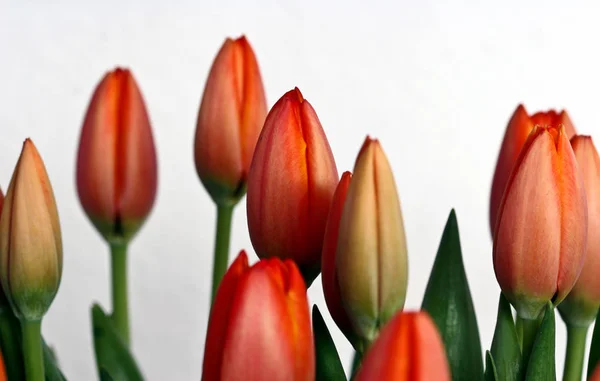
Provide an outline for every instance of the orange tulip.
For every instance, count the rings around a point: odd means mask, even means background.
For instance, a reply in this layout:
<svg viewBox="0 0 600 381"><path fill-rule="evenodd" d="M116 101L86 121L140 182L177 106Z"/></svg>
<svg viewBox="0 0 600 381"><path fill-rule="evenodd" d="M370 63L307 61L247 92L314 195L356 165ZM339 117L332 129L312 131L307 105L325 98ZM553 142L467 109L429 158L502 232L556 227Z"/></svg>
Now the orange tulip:
<svg viewBox="0 0 600 381"><path fill-rule="evenodd" d="M558 127L562 124L569 139L575 134L575 130L569 116L565 110L558 112L552 110L545 112L538 112L530 116L523 105L519 105L512 116L506 130L499 154L492 185L490 203L490 226L492 234L494 231L500 204L505 188L514 165L525 142L532 129L537 125L544 127L549 126L553 126Z"/></svg>
<svg viewBox="0 0 600 381"><path fill-rule="evenodd" d="M579 276L585 257L587 230L587 209L584 185L575 157L564 128L535 127L525 143L507 185L500 207L494 236L493 259L496 276L502 290L521 318L536 319L548 301L558 305L568 294Z"/></svg>
<svg viewBox="0 0 600 381"><path fill-rule="evenodd" d="M143 99L133 76L129 70L119 68L106 74L96 88L88 108L81 134L77 163L77 188L81 204L91 221L106 239L128 240L136 233L150 212L154 202L157 188L157 164L154 144L149 120Z"/></svg>
<svg viewBox="0 0 600 381"><path fill-rule="evenodd" d="M356 377L356 381L386 380L403 381L451 381L450 372L442 340L435 325L428 314L424 312L399 312L394 317L383 329L379 337L368 350Z"/></svg>
<svg viewBox="0 0 600 381"><path fill-rule="evenodd" d="M322 283L323 291L328 309L333 319L341 330L351 342L355 342L352 324L343 306L340 293L337 273L335 267L340 221L348 189L352 175L350 172L344 172L334 194L325 231L325 238L323 243L322 260Z"/></svg>
<svg viewBox="0 0 600 381"><path fill-rule="evenodd" d="M195 164L200 179L215 202L219 204L228 203L235 203L245 194L247 177L255 146L264 123L267 112L266 100L258 64L254 53L247 39L243 36L235 40L228 38L215 58L207 80L198 116L195 140Z"/></svg>
<svg viewBox="0 0 600 381"><path fill-rule="evenodd" d="M8 380L6 372L6 369L2 353L0 353L0 381L6 381Z"/></svg>
<svg viewBox="0 0 600 381"><path fill-rule="evenodd" d="M281 380L292 381L315 380L315 362L312 332L305 285L301 275L294 262L288 260L282 261L277 258L263 260L249 268L246 254L243 250L227 271L219 287L210 315L205 345L202 381L226 381Z"/></svg>
<svg viewBox="0 0 600 381"><path fill-rule="evenodd" d="M252 244L260 258L276 257L294 259L308 279L314 279L320 270L321 254L325 227L332 197L339 179L333 155L316 113L308 101L304 99L300 91L296 88L285 94L273 107L269 113L257 145L249 173L247 204L248 227Z"/></svg>
<svg viewBox="0 0 600 381"><path fill-rule="evenodd" d="M41 319L49 308L58 290L62 273L62 239L57 209L51 185L43 162L31 139L24 142L22 151L12 176L0 217L0 280L6 296L16 316L31 321Z"/></svg>
<svg viewBox="0 0 600 381"><path fill-rule="evenodd" d="M594 369L594 371L588 381L600 381L600 364L598 364Z"/></svg>
<svg viewBox="0 0 600 381"><path fill-rule="evenodd" d="M378 141L367 137L357 158L352 179L349 185L340 219L335 258L335 266L341 299L356 334L368 344L376 338L380 328L404 306L407 288L408 274L408 265L406 241L398 194L390 165Z"/></svg>
<svg viewBox="0 0 600 381"><path fill-rule="evenodd" d="M567 323L587 327L596 318L596 314L600 305L600 278L598 274L600 270L600 237L597 233L600 229L600 157L590 136L575 136L570 141L582 175L586 193L588 216L588 229L586 251L584 266L578 279L568 296L559 306L559 311Z"/></svg>

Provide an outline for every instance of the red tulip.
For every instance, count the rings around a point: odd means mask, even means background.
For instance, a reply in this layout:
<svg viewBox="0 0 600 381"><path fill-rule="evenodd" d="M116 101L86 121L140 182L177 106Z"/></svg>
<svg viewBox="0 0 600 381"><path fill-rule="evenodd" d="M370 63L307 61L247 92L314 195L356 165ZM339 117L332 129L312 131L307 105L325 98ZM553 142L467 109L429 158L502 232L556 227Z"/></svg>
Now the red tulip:
<svg viewBox="0 0 600 381"><path fill-rule="evenodd" d="M494 231L500 204L505 188L514 165L523 146L529 134L536 125L544 127L549 126L553 126L558 127L562 124L569 139L575 134L575 130L569 116L565 110L558 112L552 110L545 112L539 112L530 116L523 105L519 105L510 120L506 130L500 151L493 180L490 201L490 226L492 234Z"/></svg>
<svg viewBox="0 0 600 381"><path fill-rule="evenodd" d="M594 369L594 371L588 381L600 381L600 362Z"/></svg>
<svg viewBox="0 0 600 381"><path fill-rule="evenodd" d="M587 242L584 266L578 279L568 296L559 306L561 314L567 323L587 327L596 318L596 314L600 305L600 278L598 274L600 270L600 237L597 233L600 229L600 157L590 136L576 136L571 139L571 143L583 180L586 193L588 216Z"/></svg>
<svg viewBox="0 0 600 381"><path fill-rule="evenodd" d="M341 330L350 341L354 343L354 336L352 324L345 310L341 299L337 273L335 267L340 221L348 189L352 175L350 172L344 172L334 194L330 210L323 243L322 260L322 283L323 291L328 309L333 319Z"/></svg>
<svg viewBox="0 0 600 381"><path fill-rule="evenodd" d="M496 276L504 294L515 308L519 316L525 319L537 319L548 300L557 305L566 297L578 278L585 258L587 227L587 207L583 180L564 128L535 127L525 143L507 185L500 207L494 238L493 259Z"/></svg>
<svg viewBox="0 0 600 381"><path fill-rule="evenodd" d="M282 261L277 258L263 260L249 268L246 254L242 251L226 273L219 287L210 315L205 347L202 381L207 381L228 380L226 381L281 380L297 381L304 380L315 380L315 362L312 332L305 285L301 275L294 262L288 260Z"/></svg>
<svg viewBox="0 0 600 381"><path fill-rule="evenodd" d="M215 59L207 80L198 116L195 140L195 162L198 175L211 196L218 204L227 203L235 203L245 194L247 176L257 140L264 123L267 112L266 100L258 64L252 48L244 36L234 40L227 38Z"/></svg>
<svg viewBox="0 0 600 381"><path fill-rule="evenodd" d="M387 381L428 381L432 380L441 381L450 381L451 379L449 367L441 338L433 322L427 312L398 312L391 321L385 325L378 338L367 352L356 377L356 381L370 381L374 380Z"/></svg>
<svg viewBox="0 0 600 381"><path fill-rule="evenodd" d="M157 162L150 124L144 101L132 74L129 70L119 68L106 74L95 90L86 115L81 134L77 163L77 188L81 204L90 219L102 235L108 239L128 239L136 233L150 212L154 202L157 188Z"/></svg>
<svg viewBox="0 0 600 381"><path fill-rule="evenodd" d="M320 266L324 232L331 201L339 178L333 156L326 137L314 109L297 88L285 94L273 107L269 113L258 142L249 173L247 204L248 227L252 243L260 258L276 257L293 259L304 272L316 277Z"/></svg>

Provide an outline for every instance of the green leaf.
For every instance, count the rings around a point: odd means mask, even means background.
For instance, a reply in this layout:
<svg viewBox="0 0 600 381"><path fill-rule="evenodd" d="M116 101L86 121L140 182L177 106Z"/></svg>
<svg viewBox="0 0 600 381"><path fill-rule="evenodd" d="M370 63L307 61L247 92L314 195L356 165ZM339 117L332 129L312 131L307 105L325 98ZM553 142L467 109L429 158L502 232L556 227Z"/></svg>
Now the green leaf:
<svg viewBox="0 0 600 381"><path fill-rule="evenodd" d="M136 381L144 379L135 362L135 360L118 334L111 320L98 305L94 305L91 310L92 314L93 331L96 360L99 376L102 380L125 381Z"/></svg>
<svg viewBox="0 0 600 381"><path fill-rule="evenodd" d="M486 351L486 366L485 377L485 381L497 381L499 380L495 364L494 359L490 351Z"/></svg>
<svg viewBox="0 0 600 381"><path fill-rule="evenodd" d="M475 381L483 379L483 365L481 345L477 322L469 287L463 264L457 220L454 210L452 210L447 221L425 293L422 308L430 314L437 326L443 339L449 363L451 368L453 381Z"/></svg>
<svg viewBox="0 0 600 381"><path fill-rule="evenodd" d="M548 302L545 310L543 319L537 333L534 343L529 362L527 366L525 381L556 381L555 352L555 316L554 309L551 302Z"/></svg>
<svg viewBox="0 0 600 381"><path fill-rule="evenodd" d="M600 360L600 310L599 310L596 318L596 322L593 331L588 363L587 378L591 377L593 372L598 364Z"/></svg>
<svg viewBox="0 0 600 381"><path fill-rule="evenodd" d="M57 360L55 354L51 348L47 345L44 339L42 339L43 351L44 361L45 377L46 381L66 381L66 378L61 371L58 366Z"/></svg>
<svg viewBox="0 0 600 381"><path fill-rule="evenodd" d="M317 306L314 304L312 312L315 351L316 365L316 380L333 380L331 381L341 380L346 381L344 370L334 343L324 320Z"/></svg>
<svg viewBox="0 0 600 381"><path fill-rule="evenodd" d="M522 381L522 358L518 335L515 325L510 304L501 292L499 302L496 326L491 347L491 353L493 357L498 377L500 380L511 381Z"/></svg>
<svg viewBox="0 0 600 381"><path fill-rule="evenodd" d="M8 380L23 380L25 379L21 345L21 327L19 321L14 315L10 307L4 306L0 308L0 346L4 360Z"/></svg>

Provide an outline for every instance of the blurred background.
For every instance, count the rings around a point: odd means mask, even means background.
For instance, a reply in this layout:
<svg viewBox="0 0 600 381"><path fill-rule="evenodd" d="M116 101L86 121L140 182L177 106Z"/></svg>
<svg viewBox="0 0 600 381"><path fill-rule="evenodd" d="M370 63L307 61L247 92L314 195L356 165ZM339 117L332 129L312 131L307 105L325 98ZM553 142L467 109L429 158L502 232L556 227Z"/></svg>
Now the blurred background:
<svg viewBox="0 0 600 381"><path fill-rule="evenodd" d="M335 156L339 172L350 169L366 134L380 139L392 165L399 190L408 241L410 269L407 309L419 308L441 234L451 207L457 211L466 269L476 309L483 349L489 348L494 330L499 289L492 266L488 212L491 181L505 125L518 103L523 102L529 112L566 107L578 132L598 137L600 133L600 55L598 46L600 5L587 6L557 1L505 1L500 4L454 1L453 7L434 1L228 1L70 1L46 2L3 0L0 6L0 185L5 191L25 137L32 137L46 163L59 208L64 244L64 271L60 291L44 321L43 334L55 348L66 376L73 380L94 380L96 376L91 337L90 306L97 300L109 311L109 250L85 216L78 201L74 177L80 129L91 93L104 73L119 64L131 68L144 95L153 126L159 164L159 189L154 211L130 247L130 294L133 350L148 380L198 380L201 372L210 295L215 206L198 180L193 162L193 138L200 99L212 60L226 36L247 35L261 66L269 107L285 92L297 85L318 113ZM244 247L256 261L247 231L244 199L235 210L230 257ZM327 322L348 369L352 353L350 346L327 314ZM557 318L557 374L561 375L565 346L565 325ZM310 301L326 311L319 277L309 291Z"/></svg>

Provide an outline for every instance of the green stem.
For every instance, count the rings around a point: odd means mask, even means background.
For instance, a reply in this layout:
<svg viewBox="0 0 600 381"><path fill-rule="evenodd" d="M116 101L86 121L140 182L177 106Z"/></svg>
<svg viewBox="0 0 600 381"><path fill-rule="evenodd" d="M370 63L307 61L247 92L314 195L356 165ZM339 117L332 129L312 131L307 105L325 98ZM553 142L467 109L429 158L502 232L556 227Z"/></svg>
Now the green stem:
<svg viewBox="0 0 600 381"><path fill-rule="evenodd" d="M127 280L127 243L119 242L110 242L111 254L112 276L112 303L113 309L111 317L118 333L127 347L130 342L129 335L129 322Z"/></svg>
<svg viewBox="0 0 600 381"><path fill-rule="evenodd" d="M21 320L22 331L23 349L25 368L25 372L27 381L44 381L45 377L41 335L41 320L33 321Z"/></svg>
<svg viewBox="0 0 600 381"><path fill-rule="evenodd" d="M580 381L582 378L582 374L585 350L586 338L588 327L575 326L567 324L567 347L563 377L563 381Z"/></svg>
<svg viewBox="0 0 600 381"><path fill-rule="evenodd" d="M539 326L541 322L541 319L524 319L518 316L517 318L520 322L522 329L522 355L524 367L526 370L535 340Z"/></svg>
<svg viewBox="0 0 600 381"><path fill-rule="evenodd" d="M232 217L234 205L218 205L217 214L217 220L213 269L213 276L212 291L211 304L213 303L219 285L227 269L230 239Z"/></svg>

